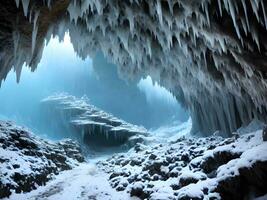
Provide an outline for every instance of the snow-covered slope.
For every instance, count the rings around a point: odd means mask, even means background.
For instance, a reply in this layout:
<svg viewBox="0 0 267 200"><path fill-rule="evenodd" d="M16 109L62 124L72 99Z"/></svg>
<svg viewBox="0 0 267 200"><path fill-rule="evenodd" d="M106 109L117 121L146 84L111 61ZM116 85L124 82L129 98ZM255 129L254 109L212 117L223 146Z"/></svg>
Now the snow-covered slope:
<svg viewBox="0 0 267 200"><path fill-rule="evenodd" d="M131 196L136 196L142 199L166 200L171 199L187 200L192 199L197 200L208 199L241 200L258 196L265 195L267 192L266 183L267 185L267 142L263 141L261 129L258 131L243 135L239 139L232 138L224 139L217 136L213 136L206 138L189 138L181 137L177 142L157 144L152 146L138 145L131 151L125 154L120 154L98 164L103 170L110 174L109 180L112 187L119 191L128 191Z"/></svg>
<svg viewBox="0 0 267 200"><path fill-rule="evenodd" d="M12 193L28 192L35 189L40 186L45 184L61 171L65 170L69 170L76 166L81 162L84 162L84 157L82 156L80 146L74 141L68 139L56 143L38 138L26 129L15 125L16 124L10 122L0 121L0 198L7 197Z"/></svg>

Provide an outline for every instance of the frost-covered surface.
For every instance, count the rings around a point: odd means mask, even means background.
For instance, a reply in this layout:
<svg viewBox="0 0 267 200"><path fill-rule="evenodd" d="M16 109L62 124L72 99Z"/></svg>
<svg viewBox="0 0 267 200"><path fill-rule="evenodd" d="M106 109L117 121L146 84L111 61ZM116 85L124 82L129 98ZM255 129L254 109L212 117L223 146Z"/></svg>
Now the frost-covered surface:
<svg viewBox="0 0 267 200"><path fill-rule="evenodd" d="M86 97L79 98L66 94L61 93L50 96L42 100L42 106L44 106L44 110L48 112L48 116L55 115L60 115L59 119L61 120L55 122L66 126L73 131L73 134L76 134L83 142L92 144L119 145L123 144L127 142L131 146L137 142L141 141L143 136L147 135L147 130L143 127L137 126L126 122L113 116L112 114L107 113L92 105L91 105Z"/></svg>
<svg viewBox="0 0 267 200"><path fill-rule="evenodd" d="M63 170L69 170L78 165L79 163L84 161L79 145L75 142L71 140L65 140L55 143L45 140L43 140L35 136L25 128L19 127L10 122L0 121L0 198L6 197L13 193L29 192L30 191L37 188L38 186L45 185L47 181L53 178L54 175Z"/></svg>
<svg viewBox="0 0 267 200"><path fill-rule="evenodd" d="M265 38L267 23L266 11L267 7L265 0L171 0L162 1L158 0L126 0L122 1L88 0L37 1L27 0L1 1L1 6L5 12L1 12L3 20L1 24L1 46L6 48L1 48L1 66L0 77L4 78L10 69L14 66L19 78L22 65L25 61L31 68L35 69L41 56L45 38L49 39L53 35L57 35L62 39L65 31L69 31L76 52L83 58L100 50L115 63L119 65L119 71L124 78L138 78L149 75L155 80L173 92L180 102L190 110L193 124L193 130L201 130L208 133L220 129L227 132L234 131L243 124L248 124L255 116L266 122L266 104L267 100L266 91L267 87L266 78L266 42Z"/></svg>
<svg viewBox="0 0 267 200"><path fill-rule="evenodd" d="M267 169L267 143L263 141L262 134L262 130L241 135L239 139L231 138L224 139L217 136L213 136L206 138L189 138L181 137L178 141L170 143L164 143L151 146L140 145L136 145L134 149L125 154L121 154L114 156L106 161L97 163L103 170L110 174L109 180L112 187L119 191L128 191L131 196L136 196L142 199L182 199L180 200L194 199L198 200L205 199L242 200L245 198L250 198L263 195L267 193L266 185L267 181L267 177L266 173Z"/></svg>

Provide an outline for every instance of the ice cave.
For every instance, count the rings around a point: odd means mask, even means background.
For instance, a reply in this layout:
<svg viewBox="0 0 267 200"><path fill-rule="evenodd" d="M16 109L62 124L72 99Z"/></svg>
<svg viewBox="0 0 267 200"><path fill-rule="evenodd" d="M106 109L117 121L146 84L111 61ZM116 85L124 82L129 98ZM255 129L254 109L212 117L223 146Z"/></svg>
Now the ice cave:
<svg viewBox="0 0 267 200"><path fill-rule="evenodd" d="M191 200L267 200L267 0L261 0L1 0L0 5L0 199L7 200Z"/></svg>

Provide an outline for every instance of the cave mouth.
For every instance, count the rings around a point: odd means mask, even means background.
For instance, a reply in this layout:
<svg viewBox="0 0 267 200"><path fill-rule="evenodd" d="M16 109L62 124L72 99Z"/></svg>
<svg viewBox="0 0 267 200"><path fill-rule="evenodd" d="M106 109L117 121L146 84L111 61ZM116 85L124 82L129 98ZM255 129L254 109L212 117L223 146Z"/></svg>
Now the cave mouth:
<svg viewBox="0 0 267 200"><path fill-rule="evenodd" d="M31 72L27 65L23 67L19 83L16 82L16 73L14 72L8 74L0 89L0 115L2 120L10 120L20 125L27 127L41 137L54 140L58 140L66 138L78 139L87 148L94 149L94 151L110 151L111 148L118 147L123 150L127 150L128 139L140 133L150 133L156 137L160 137L159 133L165 132L164 137L170 137L176 134L184 125L184 123L188 124L189 116L186 110L182 108L175 97L169 91L152 80L150 76L134 81L127 81L122 79L117 72L117 66L108 61L101 51L93 57L87 57L83 59L77 56L70 39L69 33L67 31L61 41L57 36L49 40L44 48L42 57L35 71ZM104 112L111 117L104 116L101 112ZM135 144L138 140L134 141L130 145ZM90 113L90 108L95 110ZM190 128L186 127L187 133ZM57 98L58 101L51 100ZM75 104L71 108L70 104ZM123 134L127 135L119 138ZM77 122L83 120L80 124ZM95 135L91 134L95 131Z"/></svg>
<svg viewBox="0 0 267 200"><path fill-rule="evenodd" d="M267 198L267 98L267 39L267 4L265 0L104 0L13 0L5 1L1 0L0 6L0 118L5 119L0 121L0 199L64 199L129 200L133 198L157 200L175 199L180 200L202 200L206 199L221 200L242 200L246 199L261 200Z"/></svg>

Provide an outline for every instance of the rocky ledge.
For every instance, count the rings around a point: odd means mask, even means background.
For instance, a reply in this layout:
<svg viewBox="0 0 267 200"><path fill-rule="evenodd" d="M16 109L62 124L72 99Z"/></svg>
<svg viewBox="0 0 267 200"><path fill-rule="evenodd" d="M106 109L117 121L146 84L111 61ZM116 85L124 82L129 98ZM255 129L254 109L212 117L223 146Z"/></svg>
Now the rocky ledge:
<svg viewBox="0 0 267 200"><path fill-rule="evenodd" d="M110 185L118 191L126 191L132 196L138 197L141 199L165 200L169 199L190 200L198 200L207 199L214 200L218 199L229 200L236 200L251 199L267 194L267 142L264 142L263 137L262 130L258 130L253 132L241 135L236 134L235 137L225 139L215 135L205 138L192 138L182 137L175 142L171 142L147 146L142 144L137 144L132 150L127 153L119 154L112 157L105 161L98 162L98 166L110 175L109 179Z"/></svg>
<svg viewBox="0 0 267 200"><path fill-rule="evenodd" d="M61 130L67 130L63 132L65 133L69 132L70 136L76 138L82 142L91 146L118 146L122 145L132 147L136 142L144 140L144 136L148 135L148 131L143 127L134 125L127 122L114 116L113 115L102 110L89 103L89 99L85 96L81 98L76 97L65 93L60 93L48 97L42 100L43 115L48 116L55 116L56 120L53 122L49 121L48 127L51 127L51 123L56 123L54 127L60 126Z"/></svg>
<svg viewBox="0 0 267 200"><path fill-rule="evenodd" d="M84 162L84 158L82 154L79 145L74 141L67 139L56 143L36 137L30 132L24 128L16 126L13 123L9 122L0 121L0 198L9 197L13 192L15 193L28 192L35 189L41 185L45 185L53 176L64 170L69 170L78 165L79 163Z"/></svg>

